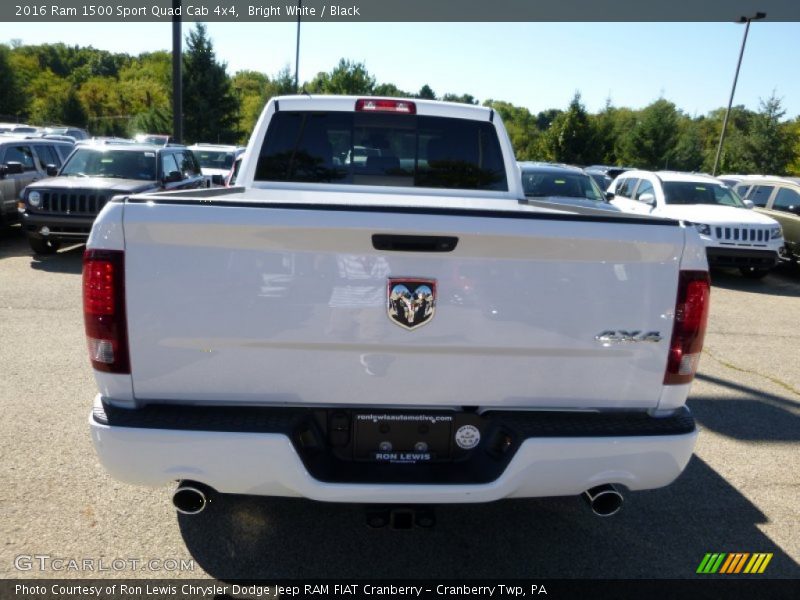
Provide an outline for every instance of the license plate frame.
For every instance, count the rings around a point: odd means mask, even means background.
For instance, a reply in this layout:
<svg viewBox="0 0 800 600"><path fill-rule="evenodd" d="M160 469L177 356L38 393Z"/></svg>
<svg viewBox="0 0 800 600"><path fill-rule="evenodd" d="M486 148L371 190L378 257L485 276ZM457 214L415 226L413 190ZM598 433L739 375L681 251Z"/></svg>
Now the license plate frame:
<svg viewBox="0 0 800 600"><path fill-rule="evenodd" d="M352 428L354 435L353 458L358 461L398 464L428 464L434 462L443 462L452 460L453 429L456 421L456 415L452 413L429 412L425 411L413 412L391 412L372 411L368 412L354 412L353 417Z"/></svg>

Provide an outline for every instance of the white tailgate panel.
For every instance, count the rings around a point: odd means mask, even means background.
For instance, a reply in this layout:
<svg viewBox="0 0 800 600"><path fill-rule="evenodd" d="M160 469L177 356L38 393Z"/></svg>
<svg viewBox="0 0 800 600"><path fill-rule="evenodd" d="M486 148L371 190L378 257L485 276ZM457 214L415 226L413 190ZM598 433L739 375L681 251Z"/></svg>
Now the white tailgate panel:
<svg viewBox="0 0 800 600"><path fill-rule="evenodd" d="M531 219L479 218L465 216L129 203L125 215L127 297L134 393L139 401L523 407L651 407L658 404L672 323L683 233L679 227ZM389 320L386 307L387 277L436 278L439 302L431 322L409 332ZM373 233L456 235L460 243L451 253L378 252L370 242ZM594 337L605 330L659 331L664 340L603 346Z"/></svg>

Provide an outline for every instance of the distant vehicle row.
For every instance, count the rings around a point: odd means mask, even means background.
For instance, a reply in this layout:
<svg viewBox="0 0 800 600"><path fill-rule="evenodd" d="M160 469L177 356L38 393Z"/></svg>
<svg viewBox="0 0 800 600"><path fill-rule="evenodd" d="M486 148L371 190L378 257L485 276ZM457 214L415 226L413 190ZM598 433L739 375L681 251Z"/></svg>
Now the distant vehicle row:
<svg viewBox="0 0 800 600"><path fill-rule="evenodd" d="M611 203L626 212L683 220L695 226L706 248L707 258L711 267L738 267L744 276L761 278L777 265L784 242L780 225L772 218L747 209L745 203L729 186L710 176L672 172L626 171L615 179L607 191Z"/></svg>
<svg viewBox="0 0 800 600"><path fill-rule="evenodd" d="M56 176L30 185L23 192L24 211L22 215L23 226L27 233L30 245L34 252L42 254L55 252L63 242L81 242L87 239L96 216L113 196L161 190L165 191L206 187L206 181L192 152L183 146L174 145L160 146L139 144L119 145L81 145L74 150Z"/></svg>

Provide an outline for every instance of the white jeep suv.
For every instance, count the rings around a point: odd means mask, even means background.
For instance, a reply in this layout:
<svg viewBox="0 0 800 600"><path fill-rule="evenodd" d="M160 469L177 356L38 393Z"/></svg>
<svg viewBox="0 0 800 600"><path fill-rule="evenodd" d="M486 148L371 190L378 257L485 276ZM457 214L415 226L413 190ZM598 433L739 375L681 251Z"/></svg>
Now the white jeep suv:
<svg viewBox="0 0 800 600"><path fill-rule="evenodd" d="M745 276L756 278L764 277L778 262L784 243L781 227L774 219L749 209L737 194L725 184L710 176L675 172L627 171L614 180L606 192L611 204L626 212L670 218L693 223L705 245L709 267L737 267Z"/></svg>

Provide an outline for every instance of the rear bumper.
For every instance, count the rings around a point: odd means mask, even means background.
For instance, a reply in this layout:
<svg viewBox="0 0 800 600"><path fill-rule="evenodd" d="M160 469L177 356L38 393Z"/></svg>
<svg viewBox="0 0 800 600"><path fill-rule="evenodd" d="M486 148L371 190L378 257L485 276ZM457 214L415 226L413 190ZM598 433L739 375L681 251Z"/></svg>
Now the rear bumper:
<svg viewBox="0 0 800 600"><path fill-rule="evenodd" d="M622 484L633 491L667 486L681 473L691 456L697 433L688 411L681 415L681 433L669 434L666 429L656 427L644 435L596 435L561 437L543 435L522 439L496 479L482 483L400 483L374 480L358 483L324 481L312 475L288 433L268 431L281 429L287 423L282 417L257 419L255 428L251 418L227 420L245 427L223 425L216 430L183 428L163 429L150 411L137 426L125 415L141 414L139 410L107 409L98 396L89 419L94 445L103 467L116 479L138 485L159 486L176 480L187 479L204 483L222 493L304 497L321 501L373 503L467 503L492 501L504 498L576 495L589 488L606 483ZM116 424L112 414L120 410L123 425ZM389 471L395 465L381 465ZM191 415L187 421L198 423Z"/></svg>
<svg viewBox="0 0 800 600"><path fill-rule="evenodd" d="M710 267L750 267L762 269L772 269L779 263L779 255L777 251L773 250L757 250L742 248L730 248L708 247L706 250L708 262Z"/></svg>

